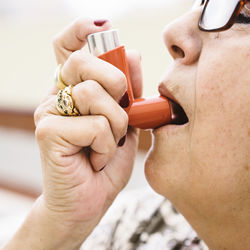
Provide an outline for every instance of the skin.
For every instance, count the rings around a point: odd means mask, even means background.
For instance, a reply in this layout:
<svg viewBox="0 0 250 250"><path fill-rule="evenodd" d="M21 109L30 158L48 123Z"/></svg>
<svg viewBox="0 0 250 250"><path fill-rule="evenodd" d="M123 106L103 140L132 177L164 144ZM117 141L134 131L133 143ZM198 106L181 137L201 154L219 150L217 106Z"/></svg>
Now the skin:
<svg viewBox="0 0 250 250"><path fill-rule="evenodd" d="M197 25L201 10L199 7L166 27L164 34L165 44L173 58L173 63L168 69L159 87L161 93L180 103L189 118L189 123L181 126L169 125L153 131L154 141L146 162L145 170L148 181L155 190L169 199L186 218L211 249L250 249L248 240L250 215L249 210L250 173L249 168L250 159L249 124L250 77L248 70L250 66L249 53L249 44L250 26L237 24L231 29L222 33L206 33L199 30ZM126 89L126 80L123 74L112 66L82 51L87 34L110 29L110 22L99 28L93 24L93 20L84 19L75 23L59 34L54 43L57 62L64 65L62 69L62 78L65 83L74 85L72 96L82 116L78 117L62 117L55 108L55 96L59 89L53 88L35 112L36 134L40 149L44 180L44 190L20 229L4 249L77 249L98 223L119 192L127 182L131 173L137 146L137 131L129 129L124 147L117 147L118 142L127 133L127 116L118 104ZM140 56L131 50L128 55L134 93L138 98L141 93L142 79L140 65Z"/></svg>
<svg viewBox="0 0 250 250"><path fill-rule="evenodd" d="M200 31L197 26L200 13L199 7L166 27L164 34L165 43L174 60L171 66L159 87L160 92L165 93L180 103L188 115L189 123L182 126L167 126L154 131L154 143L147 160L145 169L147 178L152 187L159 193L167 197L188 220L211 249L250 249L249 235L250 229L250 139L250 118L249 114L250 102L250 80L249 69L250 65L249 54L250 25L242 24L236 24L229 30L219 33L208 33ZM173 51L173 46L178 48Z"/></svg>
<svg viewBox="0 0 250 250"><path fill-rule="evenodd" d="M36 202L28 217L20 229L4 249L54 249L78 249L82 243L98 223L117 195L127 183L131 174L138 143L138 134L136 130L128 127L128 118L125 112L118 104L126 90L126 79L123 73L113 66L81 50L86 44L86 38L88 34L107 30L111 28L111 24L107 22L101 27L94 25L94 20L88 19L80 19L68 27L54 39L54 45L57 62L63 65L61 72L62 80L68 85L73 84L72 96L76 107L82 115L77 117L65 117L60 115L56 108L56 96L58 89L54 87L35 112L36 134L40 149L43 172L43 178L44 188L43 193ZM135 97L140 97L142 90L142 78L139 52L129 51L127 55ZM119 142L127 133L127 139L123 147L117 147Z"/></svg>

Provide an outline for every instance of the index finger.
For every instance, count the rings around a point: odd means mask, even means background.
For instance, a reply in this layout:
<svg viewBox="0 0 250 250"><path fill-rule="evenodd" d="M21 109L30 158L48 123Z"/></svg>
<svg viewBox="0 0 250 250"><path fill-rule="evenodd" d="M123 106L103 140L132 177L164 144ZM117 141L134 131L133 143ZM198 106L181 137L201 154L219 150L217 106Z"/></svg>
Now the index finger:
<svg viewBox="0 0 250 250"><path fill-rule="evenodd" d="M107 30L111 28L111 23L107 20L95 20L88 18L81 18L72 23L56 36L53 42L54 49L56 58L58 64L64 64L64 63L67 59L74 51L79 50L83 48L87 41L87 36L90 34Z"/></svg>

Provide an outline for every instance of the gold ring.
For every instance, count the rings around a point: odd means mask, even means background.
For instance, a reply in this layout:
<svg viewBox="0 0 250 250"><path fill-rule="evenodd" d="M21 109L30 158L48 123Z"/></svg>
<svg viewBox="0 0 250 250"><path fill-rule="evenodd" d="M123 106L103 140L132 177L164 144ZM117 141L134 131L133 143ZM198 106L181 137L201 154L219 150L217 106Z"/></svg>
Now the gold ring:
<svg viewBox="0 0 250 250"><path fill-rule="evenodd" d="M61 115L68 116L79 116L80 114L76 107L75 109L74 102L72 96L72 85L71 85L69 86L68 86L64 89L59 91L57 95L57 109Z"/></svg>
<svg viewBox="0 0 250 250"><path fill-rule="evenodd" d="M61 75L62 64L58 65L56 69L54 78L55 84L57 87L57 88L62 90L66 88L67 87L68 87L63 81Z"/></svg>

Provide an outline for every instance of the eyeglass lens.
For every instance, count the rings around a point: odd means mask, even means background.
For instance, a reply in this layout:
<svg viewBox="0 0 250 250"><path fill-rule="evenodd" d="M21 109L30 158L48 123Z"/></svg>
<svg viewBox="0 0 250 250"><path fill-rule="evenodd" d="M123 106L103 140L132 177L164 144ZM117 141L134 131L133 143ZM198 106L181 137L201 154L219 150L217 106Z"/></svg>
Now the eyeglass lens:
<svg viewBox="0 0 250 250"><path fill-rule="evenodd" d="M225 27L229 22L233 15L236 8L239 3L239 0L208 0L206 4L199 23L200 28L201 28L208 31L211 30L216 30Z"/></svg>

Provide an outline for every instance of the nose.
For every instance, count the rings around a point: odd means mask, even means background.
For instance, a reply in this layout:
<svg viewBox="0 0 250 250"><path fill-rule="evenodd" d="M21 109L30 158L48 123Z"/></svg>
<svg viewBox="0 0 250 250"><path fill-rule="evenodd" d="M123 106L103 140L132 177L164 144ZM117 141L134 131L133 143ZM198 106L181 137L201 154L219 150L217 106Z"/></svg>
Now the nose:
<svg viewBox="0 0 250 250"><path fill-rule="evenodd" d="M198 22L200 14L200 11L191 11L168 25L166 27L163 34L165 43L168 50L173 58L173 59L178 60L182 63L188 65L193 63L197 61L200 55L202 47L202 41L200 35L200 31L198 27Z"/></svg>

